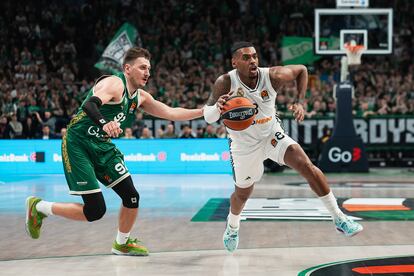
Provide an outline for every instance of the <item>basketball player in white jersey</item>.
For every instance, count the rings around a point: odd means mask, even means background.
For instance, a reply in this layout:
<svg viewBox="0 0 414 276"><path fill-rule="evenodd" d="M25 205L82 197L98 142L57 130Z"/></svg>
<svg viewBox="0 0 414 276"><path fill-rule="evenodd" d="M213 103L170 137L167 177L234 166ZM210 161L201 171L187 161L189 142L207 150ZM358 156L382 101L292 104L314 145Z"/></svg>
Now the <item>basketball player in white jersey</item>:
<svg viewBox="0 0 414 276"><path fill-rule="evenodd" d="M336 229L347 236L352 236L362 231L363 227L342 213L323 173L312 163L299 144L284 132L277 117L275 108L277 92L281 90L284 85L292 81L296 81L298 93L296 101L290 108L296 120L300 123L304 118L304 109L302 103L307 86L308 76L306 67L302 65L275 66L268 68L258 67L258 56L252 42L236 42L232 48L232 65L234 70L220 76L216 81L204 111L204 118L209 124L219 120L221 109L228 98L232 96L242 96L248 98L257 105L257 112L255 120L247 129L240 131L234 131L228 128L230 147L235 185L235 190L231 196L230 203L230 211L228 216L226 229L223 237L224 247L231 252L237 249L239 239L238 234L240 223L240 214L247 200L251 195L255 183L261 179L264 170L263 161L269 158L282 165L286 165L298 171L308 182L313 191L318 195L332 216Z"/></svg>

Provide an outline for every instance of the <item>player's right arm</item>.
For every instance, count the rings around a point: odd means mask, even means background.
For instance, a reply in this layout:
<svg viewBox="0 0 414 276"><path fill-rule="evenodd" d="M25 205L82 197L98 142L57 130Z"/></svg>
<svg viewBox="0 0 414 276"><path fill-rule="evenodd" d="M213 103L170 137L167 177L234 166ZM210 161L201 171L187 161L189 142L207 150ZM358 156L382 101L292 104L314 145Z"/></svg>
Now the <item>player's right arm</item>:
<svg viewBox="0 0 414 276"><path fill-rule="evenodd" d="M94 88L94 95L87 100L82 107L83 110L93 122L99 126L111 137L118 137L122 130L120 127L118 122L112 121L107 121L104 117L99 110L100 106L104 105L110 101L118 101L121 99L124 87L122 80L114 76L110 76L103 79L96 84Z"/></svg>
<svg viewBox="0 0 414 276"><path fill-rule="evenodd" d="M206 122L211 124L219 120L221 111L224 105L227 100L231 95L230 91L231 87L231 82L229 74L225 74L218 77L213 86L213 90L204 108L203 112L204 118Z"/></svg>

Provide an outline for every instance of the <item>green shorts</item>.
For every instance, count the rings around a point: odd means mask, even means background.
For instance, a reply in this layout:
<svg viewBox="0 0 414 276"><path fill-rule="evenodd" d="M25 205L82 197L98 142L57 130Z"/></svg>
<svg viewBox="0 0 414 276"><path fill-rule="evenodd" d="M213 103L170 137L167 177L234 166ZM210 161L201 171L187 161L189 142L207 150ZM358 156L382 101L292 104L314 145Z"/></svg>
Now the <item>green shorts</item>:
<svg viewBox="0 0 414 276"><path fill-rule="evenodd" d="M130 174L125 164L123 155L110 140L106 141L99 141L86 137L80 137L69 132L62 138L62 156L65 176L70 190L70 194L81 195L95 193L101 191L98 180L108 188L111 188L129 176Z"/></svg>

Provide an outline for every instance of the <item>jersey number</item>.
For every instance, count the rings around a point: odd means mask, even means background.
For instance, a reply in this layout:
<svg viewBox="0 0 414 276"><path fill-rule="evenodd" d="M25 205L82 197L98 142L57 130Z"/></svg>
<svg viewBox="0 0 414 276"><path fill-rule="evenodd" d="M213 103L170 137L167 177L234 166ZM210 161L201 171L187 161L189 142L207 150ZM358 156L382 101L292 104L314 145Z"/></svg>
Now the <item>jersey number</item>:
<svg viewBox="0 0 414 276"><path fill-rule="evenodd" d="M126 118L125 114L121 112L122 113L118 113L114 118L114 121L119 122L123 122Z"/></svg>
<svg viewBox="0 0 414 276"><path fill-rule="evenodd" d="M126 170L125 166L121 163L117 163L115 166L115 170L120 174L122 175L123 174L127 171Z"/></svg>
<svg viewBox="0 0 414 276"><path fill-rule="evenodd" d="M276 132L275 135L276 139L279 140L283 139L285 136L282 132Z"/></svg>

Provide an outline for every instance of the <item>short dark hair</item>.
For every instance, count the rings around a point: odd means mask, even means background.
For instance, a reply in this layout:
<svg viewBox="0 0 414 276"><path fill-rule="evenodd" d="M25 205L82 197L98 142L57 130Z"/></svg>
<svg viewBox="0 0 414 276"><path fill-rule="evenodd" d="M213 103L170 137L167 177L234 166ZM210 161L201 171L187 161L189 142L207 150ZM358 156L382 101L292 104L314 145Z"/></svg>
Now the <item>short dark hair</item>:
<svg viewBox="0 0 414 276"><path fill-rule="evenodd" d="M231 53L233 57L234 55L237 51L238 50L242 48L250 47L254 47L253 43L246 41L240 41L233 43L233 45L231 47Z"/></svg>
<svg viewBox="0 0 414 276"><path fill-rule="evenodd" d="M140 57L143 57L149 60L150 60L151 56L151 55L148 50L145 49L140 47L135 46L127 50L127 51L125 54L123 62L123 66Z"/></svg>

